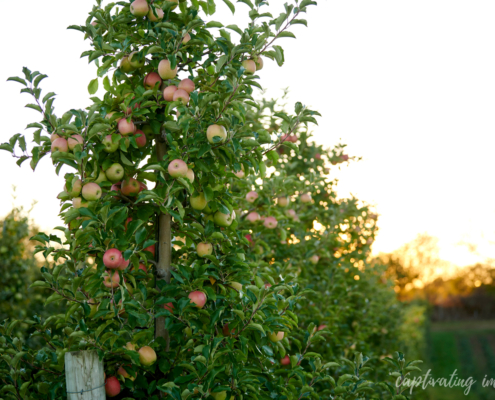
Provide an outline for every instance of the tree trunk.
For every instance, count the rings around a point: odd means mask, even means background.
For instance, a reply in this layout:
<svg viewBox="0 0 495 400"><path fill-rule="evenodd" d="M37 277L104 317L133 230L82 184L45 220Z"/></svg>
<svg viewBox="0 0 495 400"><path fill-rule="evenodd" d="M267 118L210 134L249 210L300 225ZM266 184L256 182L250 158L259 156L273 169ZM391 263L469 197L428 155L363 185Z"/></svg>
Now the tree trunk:
<svg viewBox="0 0 495 400"><path fill-rule="evenodd" d="M105 383L104 374L103 361L99 360L97 351L92 350L90 351L83 351L69 352L65 353L66 386L68 395L67 400L106 400L104 384Z"/></svg>
<svg viewBox="0 0 495 400"><path fill-rule="evenodd" d="M158 280L164 280L168 283L170 283L171 273L171 216L168 214L160 213L158 217L158 257L156 277L156 283L158 288ZM155 338L161 337L165 339L166 343L166 350L169 351L169 339L168 332L165 328L165 317L158 317L155 321ZM162 160L166 152L166 143L157 140L157 157L158 161Z"/></svg>

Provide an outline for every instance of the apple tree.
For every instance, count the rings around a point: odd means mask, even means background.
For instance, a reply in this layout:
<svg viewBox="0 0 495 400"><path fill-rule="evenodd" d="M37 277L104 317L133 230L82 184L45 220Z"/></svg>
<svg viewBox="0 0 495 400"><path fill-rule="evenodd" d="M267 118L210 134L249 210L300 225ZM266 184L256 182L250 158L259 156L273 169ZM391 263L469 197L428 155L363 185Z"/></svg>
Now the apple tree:
<svg viewBox="0 0 495 400"><path fill-rule="evenodd" d="M272 59L281 67L285 58L279 39L294 37L290 27L307 22L302 17L315 2L307 0L287 2L276 17L266 11L265 0L243 0L239 6L225 0L232 13L247 9L251 21L247 29L203 19L215 13L215 1L122 1L105 5L98 0L84 25L69 27L81 31L92 47L81 55L97 66L97 77L88 84L92 104L83 110L72 109L57 116L54 109L55 93L43 93L40 84L46 75L24 68L22 77L13 77L34 100L26 106L40 113L40 119L26 127L33 130L33 146L28 148L25 136L18 134L0 146L18 159L18 166L28 160L33 171L42 159L49 156L57 174L64 173L66 184L59 197L64 225L55 228L60 234L36 234L37 252L56 260L54 268L42 268L43 278L32 285L52 292L44 304L62 303L66 311L43 319L38 316L23 320L46 345L32 351L11 334L17 321L7 321L0 327L2 394L10 399L65 398L64 353L95 348L105 363L107 396L132 399L187 398L284 399L325 398L332 391L350 399L366 394L368 384L358 380L366 359L356 355L353 376L342 375L335 387L330 369L335 365L309 349L324 339L329 330L316 330L307 313L300 322L297 314L307 301L320 301L326 290L311 283L312 262L337 263L331 246L341 246L345 254L362 251L362 235L349 235L349 244L343 244L341 233L334 231L336 205L319 210L325 230L310 236L314 220L309 202L301 199L301 211L285 213L273 199L285 193L306 193L316 170L303 172L308 180L301 180L301 161L298 157L276 164L281 152L298 152L298 144L287 139L301 135L302 153L316 149L305 141L306 128L319 114L297 103L293 114L280 110L271 114L269 125L259 113L264 105L255 99L265 59ZM247 226L243 203L255 178L262 181L264 221L256 232ZM369 224L367 210L359 210L352 200L344 214L359 226ZM331 184L319 179L311 198L332 201ZM280 369L280 360L288 355L293 370ZM332 309L322 311L321 323L330 322ZM323 292L303 301L310 290ZM280 166L279 177L266 169ZM290 251L294 242L302 243L293 255ZM330 162L344 161L340 152ZM372 238L374 223L366 227Z"/></svg>

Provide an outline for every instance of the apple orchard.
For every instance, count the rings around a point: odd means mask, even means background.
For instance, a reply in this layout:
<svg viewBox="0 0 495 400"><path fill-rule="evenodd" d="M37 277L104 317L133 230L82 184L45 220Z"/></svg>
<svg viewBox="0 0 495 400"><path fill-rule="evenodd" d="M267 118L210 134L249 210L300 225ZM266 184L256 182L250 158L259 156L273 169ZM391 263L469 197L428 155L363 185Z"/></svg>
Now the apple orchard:
<svg viewBox="0 0 495 400"><path fill-rule="evenodd" d="M216 14L215 0L121 1L104 5L98 0L83 25L68 27L80 31L91 47L81 55L97 66L97 75L88 85L92 103L87 109L55 114L54 92L43 93L40 84L47 76L24 67L23 77L12 77L33 100L26 106L40 113L39 121L27 124L33 144L28 147L25 134L17 134L0 147L35 170L38 163L52 161L56 174L63 174L67 183L58 197L64 226L55 227L59 234L36 233L37 251L49 260L42 269L43 280L34 282L31 287L51 290L45 304L58 303L63 311L44 319L34 315L25 320L3 321L0 326L0 399L66 399L64 354L68 352L95 350L104 363L106 396L121 399L356 399L407 398L394 384L396 377L403 378L418 367L406 362L402 353L386 358L393 373L390 383L383 359L404 345L399 333L404 316L389 283L367 262L376 230L376 215L355 198L337 199L330 169L351 161L342 144L329 151L311 140L310 130L320 114L297 102L291 113L284 107L285 96L277 100L259 99L265 59L274 60L283 73L284 55L283 40L294 40L293 25L307 25L304 16L317 2L307 0L276 4L281 14L272 16L265 0L223 1L234 15L247 11L251 22L245 29L204 18ZM12 332L21 326L40 340L37 348L29 347ZM105 91L100 98L95 96L101 84Z"/></svg>

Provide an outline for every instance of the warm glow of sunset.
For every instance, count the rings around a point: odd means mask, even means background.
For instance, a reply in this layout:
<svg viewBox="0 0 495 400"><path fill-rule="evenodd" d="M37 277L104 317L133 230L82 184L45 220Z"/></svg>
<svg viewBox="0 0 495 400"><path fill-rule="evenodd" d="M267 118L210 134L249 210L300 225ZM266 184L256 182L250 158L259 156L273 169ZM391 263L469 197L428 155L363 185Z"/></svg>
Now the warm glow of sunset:
<svg viewBox="0 0 495 400"><path fill-rule="evenodd" d="M274 62L267 59L261 79L270 96L279 96L282 89L291 85L289 106L298 100L320 111L323 116L314 132L316 141L332 146L340 141L347 144L346 152L353 157L362 157L362 161L331 168L329 178L339 178L338 192L342 196L353 195L371 204L379 215L378 224L380 230L373 246L374 253L392 251L424 231L439 238L440 257L457 265L467 265L495 257L494 236L495 216L495 191L488 178L495 165L492 153L495 146L493 117L495 78L495 54L487 50L493 47L495 3L486 0L473 3L441 0L434 2L423 0L412 3L389 1L372 2L360 0L353 2L321 2L317 11L308 15L309 29L298 27L293 30L299 40L284 39L286 65L283 74ZM95 76L94 66L78 56L88 48L77 31L66 31L67 25L81 23L92 6L92 1L67 2L54 0L49 7L59 7L60 13L47 12L44 2L28 2L29 13L23 13L23 23L32 29L18 31L15 41L5 41L3 51L10 59L0 67L1 110L4 117L0 141L4 143L13 133L22 132L35 111L23 108L28 98L19 94L19 87L5 79L18 74L24 65L46 73L45 87L57 93L56 110L88 106L87 82ZM58 204L56 196L63 186L63 169L59 177L54 175L47 159L38 166L42 179L35 178L27 163L20 170L6 152L2 152L0 159L3 193L0 203L0 214L5 215L15 203L29 208L34 201L38 202L31 215L36 223L46 230L62 223L56 219ZM4 36L16 30L16 18L6 18L0 29ZM3 4L4 15L17 14L16 2ZM220 1L218 18L231 19L231 14ZM64 55L56 53L44 45L53 42L52 49L64 48ZM315 54L309 59L301 59L302 50ZM17 185L16 200L12 199L12 185ZM316 51L324 39L326 52ZM235 22L241 26L248 21L242 18ZM33 36L33 31L44 32Z"/></svg>

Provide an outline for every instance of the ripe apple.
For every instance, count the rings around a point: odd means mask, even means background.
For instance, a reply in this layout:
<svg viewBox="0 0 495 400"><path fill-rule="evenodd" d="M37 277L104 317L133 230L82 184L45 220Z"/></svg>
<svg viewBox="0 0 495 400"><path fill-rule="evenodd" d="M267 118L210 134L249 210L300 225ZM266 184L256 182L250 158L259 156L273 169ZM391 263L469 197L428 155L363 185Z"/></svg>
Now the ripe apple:
<svg viewBox="0 0 495 400"><path fill-rule="evenodd" d="M128 350L131 351L137 351L136 349L136 345L133 343L129 342L128 341L124 347Z"/></svg>
<svg viewBox="0 0 495 400"><path fill-rule="evenodd" d="M204 242L200 242L197 246L197 253L199 257L204 257L207 255L212 255L213 249L213 247L211 243Z"/></svg>
<svg viewBox="0 0 495 400"><path fill-rule="evenodd" d="M140 187L139 183L136 179L132 178L128 178L124 180L123 180L120 188L123 195L128 196L135 196L139 193L140 189Z"/></svg>
<svg viewBox="0 0 495 400"><path fill-rule="evenodd" d="M126 270L130 263L130 260L125 260L123 257L122 262L118 268L116 269L121 270L123 271Z"/></svg>
<svg viewBox="0 0 495 400"><path fill-rule="evenodd" d="M76 197L80 195L82 187L82 181L79 179L72 181L72 190L70 191L67 190L67 186L66 184L65 189L71 197Z"/></svg>
<svg viewBox="0 0 495 400"><path fill-rule="evenodd" d="M192 184L194 182L195 176L194 171L192 169L188 168L188 170L186 174L186 176Z"/></svg>
<svg viewBox="0 0 495 400"><path fill-rule="evenodd" d="M263 60L261 56L259 56L253 61L255 61L256 67L256 71L258 71L262 69L263 69Z"/></svg>
<svg viewBox="0 0 495 400"><path fill-rule="evenodd" d="M283 366L287 366L290 365L290 359L288 355L285 356L285 357L280 360L280 364Z"/></svg>
<svg viewBox="0 0 495 400"><path fill-rule="evenodd" d="M112 153L116 151L119 147L119 142L118 140L115 142L112 141L112 135L106 135L102 142L105 147L104 150L105 151L108 153Z"/></svg>
<svg viewBox="0 0 495 400"><path fill-rule="evenodd" d="M132 68L135 69L142 68L145 64L145 57L143 56L140 61L138 58L137 52L132 52L129 56L129 62Z"/></svg>
<svg viewBox="0 0 495 400"><path fill-rule="evenodd" d="M54 152L58 151L59 152L68 152L68 143L66 139L61 137L54 140L51 145L51 151Z"/></svg>
<svg viewBox="0 0 495 400"><path fill-rule="evenodd" d="M136 142L136 143L139 148L142 148L146 146L147 140L146 136L144 132L140 130L136 130L135 134L134 135Z"/></svg>
<svg viewBox="0 0 495 400"><path fill-rule="evenodd" d="M102 191L99 185L93 182L92 182L85 184L82 188L82 197L87 200L90 201L95 201L102 197Z"/></svg>
<svg viewBox="0 0 495 400"><path fill-rule="evenodd" d="M249 222L254 223L260 220L260 215L256 212L252 211L254 212L250 212L246 217L246 218Z"/></svg>
<svg viewBox="0 0 495 400"><path fill-rule="evenodd" d="M275 217L270 216L265 219L263 224L266 228L271 229L273 229L277 227L278 223Z"/></svg>
<svg viewBox="0 0 495 400"><path fill-rule="evenodd" d="M309 193L305 193L300 196L301 202L306 203L308 203L312 201L311 196Z"/></svg>
<svg viewBox="0 0 495 400"><path fill-rule="evenodd" d="M122 253L122 252L115 248L107 249L103 256L103 262L106 267L112 269L118 269L124 260Z"/></svg>
<svg viewBox="0 0 495 400"><path fill-rule="evenodd" d="M168 171L172 178L185 178L187 174L188 168L187 164L182 160L178 159L174 159L176 160L171 161L168 166Z"/></svg>
<svg viewBox="0 0 495 400"><path fill-rule="evenodd" d="M72 135L68 140L68 146L70 150L74 150L75 146L79 144L82 145L83 143L83 137L80 135L75 134L77 135Z"/></svg>
<svg viewBox="0 0 495 400"><path fill-rule="evenodd" d="M157 72L150 72L145 76L143 86L148 90L150 90L156 87L156 86L160 87L162 80Z"/></svg>
<svg viewBox="0 0 495 400"><path fill-rule="evenodd" d="M189 293L188 297L190 300L190 302L199 308L203 308L206 303L207 299L207 297L204 292L199 291L194 291L190 293Z"/></svg>
<svg viewBox="0 0 495 400"><path fill-rule="evenodd" d="M319 260L319 256L317 255L312 255L310 258L310 262L313 264L317 264Z"/></svg>
<svg viewBox="0 0 495 400"><path fill-rule="evenodd" d="M240 179L244 178L245 176L245 172L242 170L238 171L233 174Z"/></svg>
<svg viewBox="0 0 495 400"><path fill-rule="evenodd" d="M131 376L124 368L124 366L120 366L117 372L117 374L122 376L122 377L126 379L131 379L129 380L134 381L137 375L137 373L134 373L134 376ZM129 366L130 368L130 365Z"/></svg>
<svg viewBox="0 0 495 400"><path fill-rule="evenodd" d="M207 138L209 142L209 143L213 144L218 143L223 143L227 137L227 133L226 128L220 125L214 124L210 125L207 129ZM214 138L217 137L221 139L215 141Z"/></svg>
<svg viewBox="0 0 495 400"><path fill-rule="evenodd" d="M105 391L107 396L110 397L114 397L120 394L121 390L120 381L119 383L118 379L114 376L107 378L105 384Z"/></svg>
<svg viewBox="0 0 495 400"><path fill-rule="evenodd" d="M167 59L163 59L165 60L161 60L158 66L158 72L161 78L165 80L166 79L173 79L176 77L178 69L176 65L175 69L171 69L171 64L169 60Z"/></svg>
<svg viewBox="0 0 495 400"><path fill-rule="evenodd" d="M120 69L125 73L129 73L133 71L134 69L130 63L129 61L129 57L126 56L122 58L120 64Z"/></svg>
<svg viewBox="0 0 495 400"><path fill-rule="evenodd" d="M82 207L87 208L89 204L88 203L88 202L84 200L80 197L76 197L72 199L73 207L76 209L78 209Z"/></svg>
<svg viewBox="0 0 495 400"><path fill-rule="evenodd" d="M185 105L189 102L190 98L189 93L183 89L178 88L177 92L176 90L173 96L173 101L178 101Z"/></svg>
<svg viewBox="0 0 495 400"><path fill-rule="evenodd" d="M191 207L195 210L202 210L206 208L207 202L204 193L200 192L195 192L190 198L190 203Z"/></svg>
<svg viewBox="0 0 495 400"><path fill-rule="evenodd" d="M124 176L124 169L121 164L117 163L113 163L106 171L106 176L109 182L115 183L121 180Z"/></svg>
<svg viewBox="0 0 495 400"><path fill-rule="evenodd" d="M185 34L182 40L182 44L184 44L188 43L191 39L191 37L189 33L186 33L186 36Z"/></svg>
<svg viewBox="0 0 495 400"><path fill-rule="evenodd" d="M349 156L345 154L344 153L341 157L341 158L343 161L347 161L349 158Z"/></svg>
<svg viewBox="0 0 495 400"><path fill-rule="evenodd" d="M118 287L120 282L120 278L119 274L116 270L113 272L109 270L108 272L107 270L108 276L103 277L105 278L104 279L103 284L108 288L114 288Z"/></svg>
<svg viewBox="0 0 495 400"><path fill-rule="evenodd" d="M163 91L163 97L165 101L173 101L174 96L175 92L179 89L176 86L172 85L171 86L167 86Z"/></svg>
<svg viewBox="0 0 495 400"><path fill-rule="evenodd" d="M138 350L140 363L144 366L150 366L156 362L157 358L156 352L150 347L149 346L145 346L141 348Z"/></svg>
<svg viewBox="0 0 495 400"><path fill-rule="evenodd" d="M326 328L327 326L323 324L321 325L319 325L317 329L319 331L320 331Z"/></svg>
<svg viewBox="0 0 495 400"><path fill-rule="evenodd" d="M274 332L269 333L268 337L270 341L275 342L277 342L283 339L284 337L284 332L282 331L280 331L276 333Z"/></svg>
<svg viewBox="0 0 495 400"><path fill-rule="evenodd" d="M183 79L180 83L179 82L178 89L186 90L185 91L190 94L195 89L195 85L193 81L190 79Z"/></svg>
<svg viewBox="0 0 495 400"><path fill-rule="evenodd" d="M172 313L173 313L173 312L175 308L173 303L172 302L168 302L168 303L163 304L163 308L167 310Z"/></svg>
<svg viewBox="0 0 495 400"><path fill-rule="evenodd" d="M152 245L148 246L148 247L143 250L149 252L153 255L154 258L155 254L155 245Z"/></svg>
<svg viewBox="0 0 495 400"><path fill-rule="evenodd" d="M315 155L315 159L320 160L321 160L321 154L320 153L316 153Z"/></svg>
<svg viewBox="0 0 495 400"><path fill-rule="evenodd" d="M148 190L147 185L142 182L138 182L139 184L139 192L142 192L144 190Z"/></svg>
<svg viewBox="0 0 495 400"><path fill-rule="evenodd" d="M297 217L297 215L295 211L296 210L290 209L286 211L286 216L287 214L288 218L292 219L296 219Z"/></svg>
<svg viewBox="0 0 495 400"><path fill-rule="evenodd" d="M135 132L136 128L132 120L131 119L128 123L127 119L123 118L118 121L118 127L119 133L120 133L125 136Z"/></svg>
<svg viewBox="0 0 495 400"><path fill-rule="evenodd" d="M53 142L53 141L61 137L58 134L54 133L53 132L50 136L50 140L52 144Z"/></svg>
<svg viewBox="0 0 495 400"><path fill-rule="evenodd" d="M254 191L251 191L246 194L246 200L250 203L254 203L258 197L258 193Z"/></svg>
<svg viewBox="0 0 495 400"><path fill-rule="evenodd" d="M235 218L235 214L234 210L231 214L225 214L219 211L217 211L214 215L214 223L222 227L226 227L230 226Z"/></svg>
<svg viewBox="0 0 495 400"><path fill-rule="evenodd" d="M269 283L265 283L264 287L266 288L264 289L267 289L273 286Z"/></svg>
<svg viewBox="0 0 495 400"><path fill-rule="evenodd" d="M286 207L289 203L289 198L287 197L278 197L277 202L278 205L282 207Z"/></svg>
<svg viewBox="0 0 495 400"><path fill-rule="evenodd" d="M256 63L252 60L245 60L242 62L242 66L243 66L245 70L244 73L248 75L254 74L256 71Z"/></svg>
<svg viewBox="0 0 495 400"><path fill-rule="evenodd" d="M130 11L134 16L139 17L143 17L147 15L149 11L149 8L147 0L135 0L131 3L130 7Z"/></svg>
<svg viewBox="0 0 495 400"><path fill-rule="evenodd" d="M159 7L155 7L156 16L152 9L151 8L148 14L148 19L153 22L157 22L163 19L164 15L164 11L160 8Z"/></svg>

